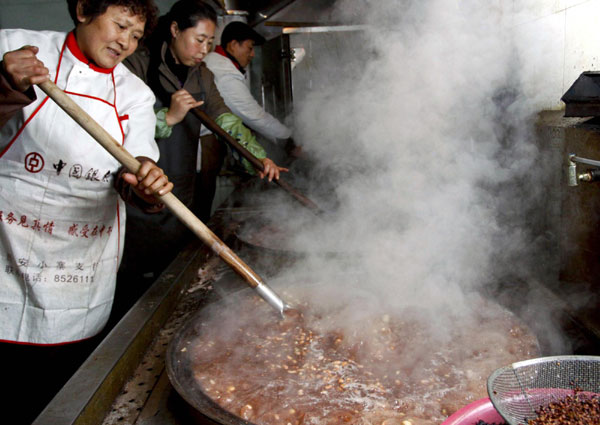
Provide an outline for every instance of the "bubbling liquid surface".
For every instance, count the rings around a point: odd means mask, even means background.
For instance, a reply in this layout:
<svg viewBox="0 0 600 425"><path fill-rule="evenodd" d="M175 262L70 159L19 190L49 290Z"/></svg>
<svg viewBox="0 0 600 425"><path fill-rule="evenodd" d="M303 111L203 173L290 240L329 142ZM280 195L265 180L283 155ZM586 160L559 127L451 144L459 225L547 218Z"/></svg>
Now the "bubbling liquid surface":
<svg viewBox="0 0 600 425"><path fill-rule="evenodd" d="M278 321L259 297L248 298L235 307L237 317L231 318L231 307L221 309L199 325L199 337L189 347L194 375L200 389L224 409L257 425L282 425L318 424L429 425L438 424L464 405L487 396L486 381L490 373L500 366L539 355L537 340L514 316L491 302L479 307L486 313L465 321L457 320L457 326L443 337L436 336L434 331L416 311L382 312L361 319L360 325L350 330L335 326L327 313L313 309L307 300L286 291L285 298L303 313L303 319Z"/></svg>

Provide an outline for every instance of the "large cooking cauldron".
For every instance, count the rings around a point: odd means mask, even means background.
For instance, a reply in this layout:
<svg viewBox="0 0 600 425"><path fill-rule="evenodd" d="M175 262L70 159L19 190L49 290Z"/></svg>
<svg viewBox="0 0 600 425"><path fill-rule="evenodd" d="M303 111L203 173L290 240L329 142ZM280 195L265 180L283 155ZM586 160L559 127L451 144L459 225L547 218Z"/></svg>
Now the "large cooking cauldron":
<svg viewBox="0 0 600 425"><path fill-rule="evenodd" d="M283 388L281 383L291 372L290 381L307 382L314 378L307 375L297 379L297 370L292 372L295 350L304 362L317 365L316 374L330 375L336 371L319 368L313 353L293 349L298 340L290 340L292 348L275 357L276 351L272 352L263 369L250 365L269 344L260 339L261 334L282 335L290 334L300 327L316 329L314 335L331 325L323 311L310 311L306 313L316 317L289 328L282 327L277 317L249 288L217 302L210 303L189 320L175 335L167 352L167 371L174 388L194 408L206 417L220 424L253 424L253 416L242 418L245 413L238 405L232 413L221 407L225 399L234 394L226 391L227 385L238 394L252 397L254 406L273 406L273 400L254 402L259 397L268 396L285 404L284 410L303 410L302 400L293 400L297 390ZM334 353L328 364L348 364L344 372L360 371L365 358L360 359L360 350L370 345L367 367L378 368L394 357L379 356L381 350L389 347L389 341L406 343L407 352L415 350L414 356L390 365L397 376L383 377L361 389L354 398L362 400L372 393L376 398L396 393L387 390L394 381L406 392L418 392L407 403L404 397L388 401L386 405L392 416L386 416L377 412L369 417L370 424L396 423L399 417L398 411L411 408L410 403L423 401L425 413L435 405L437 418L418 420L414 423L435 424L469 402L486 394L485 381L489 372L498 366L527 357L539 355L537 341L517 319L496 304L483 301L492 315L481 318L470 328L459 329L445 341L440 333L433 346L457 346L450 355L455 359L468 359L468 366L443 363L450 354L443 352L431 361L423 359L423 352L414 345L430 336L431 327L414 327L396 337L397 327L391 333L386 331L374 342L352 341L350 334L344 335L336 330L323 332L324 337L320 341L315 337L308 346L317 346L319 353ZM411 312L402 312L400 321L384 313L374 318L364 318L352 325L376 331L393 323L411 323ZM361 412L342 403L334 418L329 416L320 423L352 423ZM357 387L342 375L334 376L340 387L323 392L332 385L320 386L315 394L322 394L322 402L330 402L335 392ZM426 376L432 375L440 377L446 376L452 388L437 388ZM220 400L214 399L215 389L204 387L211 375L223 385L217 393ZM310 423L321 404L316 409L308 412L306 418L295 416L296 423ZM284 290L284 298L297 306L307 306L302 299L298 300ZM327 289L311 287L310 292L321 292L312 299L328 299ZM358 352L355 360L343 361L347 357L335 358L337 347L345 355ZM333 302L333 309L345 313L347 299ZM226 374L216 366L219 362L227 363L230 357L233 365ZM272 378L268 376L269 368L284 373ZM252 376L264 375L256 385L252 381ZM432 395L432 401L423 396L422 390ZM232 345L243 354L231 354ZM502 346L501 333L506 337L507 345ZM265 385L264 379L271 380L275 385ZM363 304L367 306L368 300L362 296ZM412 312L419 317L421 313L417 309ZM251 369L254 375L248 375L246 369ZM462 319L458 319L459 326L464 326ZM462 338L461 332L472 336ZM232 384L231 377L240 381ZM494 354L499 357L494 363ZM264 420L257 416L260 424Z"/></svg>
<svg viewBox="0 0 600 425"><path fill-rule="evenodd" d="M299 259L314 256L339 259L351 256L356 259L361 255L361 251L356 247L333 242L341 239L328 237L330 224L326 216L318 216L301 211L284 215L280 211L262 210L256 210L242 212L238 211L229 219L236 224L234 234L236 239L240 242L241 246L261 254L292 259Z"/></svg>
<svg viewBox="0 0 600 425"><path fill-rule="evenodd" d="M231 425L246 425L250 423L222 408L202 391L194 375L192 359L190 358L188 349L191 343L199 337L200 329L198 324L209 319L208 308L200 311L179 330L172 340L167 351L166 367L169 378L174 388L195 411L218 424ZM205 422L202 417L198 422Z"/></svg>
<svg viewBox="0 0 600 425"><path fill-rule="evenodd" d="M238 217L238 225L234 232L235 237L244 246L254 250L260 253L271 254L295 257L302 257L306 253L293 246L292 239L295 233L302 231L302 228L286 221L278 221L268 217L263 214L256 213L246 215L243 217Z"/></svg>

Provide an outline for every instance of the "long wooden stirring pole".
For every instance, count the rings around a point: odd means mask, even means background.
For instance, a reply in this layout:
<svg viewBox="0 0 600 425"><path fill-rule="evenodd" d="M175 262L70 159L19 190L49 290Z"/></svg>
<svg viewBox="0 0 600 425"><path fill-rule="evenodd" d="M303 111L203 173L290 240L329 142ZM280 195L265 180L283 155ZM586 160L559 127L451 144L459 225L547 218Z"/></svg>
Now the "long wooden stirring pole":
<svg viewBox="0 0 600 425"><path fill-rule="evenodd" d="M255 289L263 299L282 314L289 306L263 281L261 277L244 262L224 243L171 192L161 196L156 195L177 218L183 223L246 281L248 285ZM46 94L115 158L131 172L135 173L142 164L126 150L88 114L82 109L67 95L51 81L47 81L38 85Z"/></svg>
<svg viewBox="0 0 600 425"><path fill-rule="evenodd" d="M213 133L229 144L230 147L236 151L243 157L251 163L253 167L264 172L264 165L260 160L244 147L233 137L223 129L199 107L196 107L191 110L194 115ZM300 203L318 216L325 212L317 204L286 182L281 177L273 181L286 191ZM176 91L182 87L177 87L172 81L167 79L167 80Z"/></svg>
<svg viewBox="0 0 600 425"><path fill-rule="evenodd" d="M212 119L203 111L198 107L191 110L198 119L212 132L220 137L242 156L251 163L253 167L261 171L264 171L264 166L262 162L249 151L245 148L233 137L224 130ZM274 182L291 195L299 202L317 215L323 214L323 210L314 202L281 178L274 180Z"/></svg>

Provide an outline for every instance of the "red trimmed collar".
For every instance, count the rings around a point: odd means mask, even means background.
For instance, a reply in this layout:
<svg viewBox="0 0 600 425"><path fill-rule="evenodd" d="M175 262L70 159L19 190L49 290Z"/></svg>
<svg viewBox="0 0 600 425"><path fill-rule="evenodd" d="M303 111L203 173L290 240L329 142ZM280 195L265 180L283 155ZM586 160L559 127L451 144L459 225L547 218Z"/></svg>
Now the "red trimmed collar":
<svg viewBox="0 0 600 425"><path fill-rule="evenodd" d="M219 54L230 59L236 68L243 74L245 74L245 70L233 56L226 51L225 51L221 45L217 45L219 46L216 46L214 51Z"/></svg>
<svg viewBox="0 0 600 425"><path fill-rule="evenodd" d="M73 30L67 34L66 45L69 50L77 59L86 64L93 70L97 72L102 73L108 74L113 72L114 68L102 68L90 62L90 61L84 54L80 49L78 45Z"/></svg>

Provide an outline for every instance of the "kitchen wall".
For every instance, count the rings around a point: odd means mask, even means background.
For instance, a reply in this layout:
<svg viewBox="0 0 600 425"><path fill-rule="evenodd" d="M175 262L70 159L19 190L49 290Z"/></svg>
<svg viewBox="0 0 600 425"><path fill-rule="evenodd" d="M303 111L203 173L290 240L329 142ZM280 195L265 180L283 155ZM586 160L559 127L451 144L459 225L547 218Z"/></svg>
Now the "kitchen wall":
<svg viewBox="0 0 600 425"><path fill-rule="evenodd" d="M500 1L505 12L516 12L512 25L516 39L523 34L534 35L536 42L532 45L520 45L521 51L525 57L523 65L528 68L526 74L532 79L539 79L541 84L535 85L537 94L541 96L540 101L541 106L546 109L561 107L560 98L583 71L600 70L600 28L597 23L600 13L600 0L513 0L512 2Z"/></svg>
<svg viewBox="0 0 600 425"><path fill-rule="evenodd" d="M520 46L523 59L523 65L530 80L524 82L530 86L531 94L539 97L540 109L556 109L561 107L560 97L583 71L600 69L600 28L597 23L600 12L600 0L495 0L490 2L482 2L482 7L492 8L503 11L505 16L511 16L511 24L516 38L526 33L530 36L534 33L538 42ZM68 30L73 26L68 14L65 0L0 0L0 28L13 28L17 27L37 29ZM174 0L155 0L162 14L167 11Z"/></svg>
<svg viewBox="0 0 600 425"><path fill-rule="evenodd" d="M0 0L0 28L26 28L38 30L48 30L67 31L71 29L73 25L68 12L66 0ZM155 4L159 7L161 13L165 13L174 2L173 0L155 0Z"/></svg>

